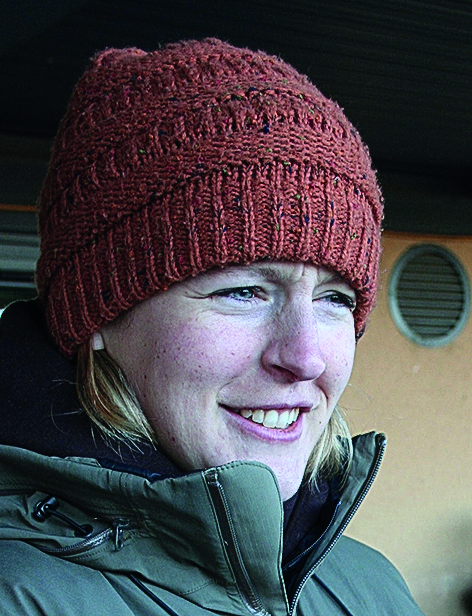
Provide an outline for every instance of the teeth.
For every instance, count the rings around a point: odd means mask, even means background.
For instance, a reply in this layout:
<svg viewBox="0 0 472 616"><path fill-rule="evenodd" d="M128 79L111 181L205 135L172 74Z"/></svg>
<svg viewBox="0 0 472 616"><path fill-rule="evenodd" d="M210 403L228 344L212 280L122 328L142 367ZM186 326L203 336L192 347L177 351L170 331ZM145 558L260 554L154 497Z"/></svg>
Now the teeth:
<svg viewBox="0 0 472 616"><path fill-rule="evenodd" d="M273 410L270 410L264 414L263 425L268 428L275 428L277 424L279 416L278 415L277 411Z"/></svg>
<svg viewBox="0 0 472 616"><path fill-rule="evenodd" d="M253 422L264 425L264 427L269 428L285 429L290 425L296 421L299 415L299 407L291 410L286 410L280 413L275 410L269 410L265 411L260 409L254 410L244 409L240 411L240 415L247 419L251 419Z"/></svg>
<svg viewBox="0 0 472 616"><path fill-rule="evenodd" d="M264 411L260 410L256 410L255 412L254 410L252 417L252 421L259 424L262 424L264 420L264 415L265 415Z"/></svg>
<svg viewBox="0 0 472 616"><path fill-rule="evenodd" d="M278 419L277 423L275 427L281 429L285 429L289 424L292 413L292 411L287 411L289 410L282 412L278 417Z"/></svg>

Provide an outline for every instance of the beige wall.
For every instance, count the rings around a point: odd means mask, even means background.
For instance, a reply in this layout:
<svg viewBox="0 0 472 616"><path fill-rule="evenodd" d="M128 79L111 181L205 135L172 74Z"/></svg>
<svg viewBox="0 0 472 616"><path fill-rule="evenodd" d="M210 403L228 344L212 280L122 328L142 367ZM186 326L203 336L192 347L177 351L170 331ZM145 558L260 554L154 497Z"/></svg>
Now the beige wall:
<svg viewBox="0 0 472 616"><path fill-rule="evenodd" d="M376 483L349 529L349 534L381 550L396 564L406 578L415 597L427 616L461 616L472 613L461 607L463 593L472 587L472 325L470 321L457 339L442 348L427 348L412 343L398 331L390 315L387 298L389 276L398 257L413 244L430 242L447 247L458 257L472 280L472 238L439 238L389 233L385 235L379 298L366 334L359 344L354 372L350 384L343 397L342 404L354 433L374 429L387 433L388 445L385 461Z"/></svg>

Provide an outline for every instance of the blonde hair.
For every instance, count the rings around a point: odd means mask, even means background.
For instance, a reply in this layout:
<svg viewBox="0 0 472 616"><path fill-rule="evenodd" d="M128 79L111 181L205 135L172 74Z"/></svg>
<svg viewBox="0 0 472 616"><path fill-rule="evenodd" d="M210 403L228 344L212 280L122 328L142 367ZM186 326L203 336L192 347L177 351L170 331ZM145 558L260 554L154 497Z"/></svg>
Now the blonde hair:
<svg viewBox="0 0 472 616"><path fill-rule="evenodd" d="M144 414L134 391L128 383L126 377L117 363L105 350L93 351L89 341L79 347L77 361L77 391L79 399L85 411L93 423L109 438L123 440L131 444L137 444L141 441L147 441L156 442L154 432Z"/></svg>
<svg viewBox="0 0 472 616"><path fill-rule="evenodd" d="M104 434L107 438L114 439L138 446L140 442L147 441L157 445L156 436L142 410L136 395L118 364L105 350L93 351L90 341L82 344L78 351L77 368L77 390L80 402L90 419ZM304 478L314 484L319 477L328 478L340 473L346 474L352 458L352 442L348 427L339 409L336 407L309 459Z"/></svg>

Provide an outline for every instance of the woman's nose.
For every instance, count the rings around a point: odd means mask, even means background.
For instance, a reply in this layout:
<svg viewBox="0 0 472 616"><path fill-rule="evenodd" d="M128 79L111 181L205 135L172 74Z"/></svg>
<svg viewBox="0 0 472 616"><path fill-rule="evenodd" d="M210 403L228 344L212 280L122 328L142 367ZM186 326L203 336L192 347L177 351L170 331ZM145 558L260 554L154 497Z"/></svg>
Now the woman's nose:
<svg viewBox="0 0 472 616"><path fill-rule="evenodd" d="M263 367L279 380L290 382L313 380L317 379L325 371L326 363L320 347L319 332L319 325L310 301L310 305L304 307L300 305L287 307L283 312L280 319L271 324L272 329L265 349L262 356Z"/></svg>

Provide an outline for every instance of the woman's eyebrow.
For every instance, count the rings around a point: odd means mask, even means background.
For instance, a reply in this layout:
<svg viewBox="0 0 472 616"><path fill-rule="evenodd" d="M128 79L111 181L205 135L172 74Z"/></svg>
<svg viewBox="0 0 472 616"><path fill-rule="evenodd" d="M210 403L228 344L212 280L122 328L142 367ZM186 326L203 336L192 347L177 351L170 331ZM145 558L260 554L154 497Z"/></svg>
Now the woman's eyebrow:
<svg viewBox="0 0 472 616"><path fill-rule="evenodd" d="M245 266L231 266L218 270L212 270L213 274L226 273L242 278L249 276L256 276L259 278L264 278L271 282L284 282L290 279L291 274L288 272L279 268L268 265L249 264Z"/></svg>
<svg viewBox="0 0 472 616"><path fill-rule="evenodd" d="M250 264L245 266L231 266L209 270L200 275L202 278L206 277L208 278L217 277L223 274L228 274L243 278L248 275L251 275L265 278L276 281L282 281L289 278L289 274L269 265L265 266L255 265Z"/></svg>
<svg viewBox="0 0 472 616"><path fill-rule="evenodd" d="M291 279L292 273L283 269L269 265L263 265L256 264L252 265L248 265L246 270L250 270L253 273L261 276L273 282L279 282L283 283ZM339 273L332 271L326 271L319 278L319 284L341 283L348 284Z"/></svg>
<svg viewBox="0 0 472 616"><path fill-rule="evenodd" d="M250 266L249 264L248 269L253 273L263 277L272 282L284 282L290 279L290 273L282 269L268 265L256 265Z"/></svg>
<svg viewBox="0 0 472 616"><path fill-rule="evenodd" d="M223 273L233 275L237 278L243 279L248 276L255 276L259 278L263 278L270 282L283 284L291 280L293 273L289 270L267 264L254 263L243 266L229 266L225 268L212 270L203 273L201 277L208 277L210 280L213 276L217 277ZM318 284L323 284L339 283L348 284L336 271L325 271L319 278Z"/></svg>

